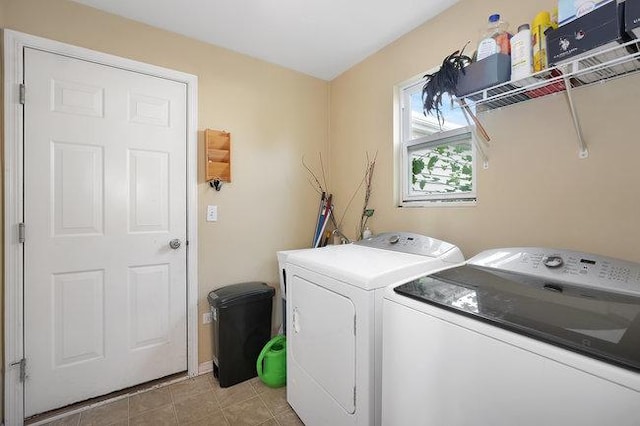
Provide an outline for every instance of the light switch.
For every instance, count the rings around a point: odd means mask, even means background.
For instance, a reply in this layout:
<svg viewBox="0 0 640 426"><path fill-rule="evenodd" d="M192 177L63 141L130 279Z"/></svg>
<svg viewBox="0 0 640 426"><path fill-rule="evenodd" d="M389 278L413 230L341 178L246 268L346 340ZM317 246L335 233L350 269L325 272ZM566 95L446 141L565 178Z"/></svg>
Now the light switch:
<svg viewBox="0 0 640 426"><path fill-rule="evenodd" d="M217 221L218 216L217 207L218 206L212 205L208 205L207 210L206 222L213 222Z"/></svg>

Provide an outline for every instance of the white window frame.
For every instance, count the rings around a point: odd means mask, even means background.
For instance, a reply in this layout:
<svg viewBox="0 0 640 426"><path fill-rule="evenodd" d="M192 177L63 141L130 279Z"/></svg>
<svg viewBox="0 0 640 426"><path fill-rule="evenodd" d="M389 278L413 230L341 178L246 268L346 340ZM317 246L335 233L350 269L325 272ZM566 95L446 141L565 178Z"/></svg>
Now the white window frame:
<svg viewBox="0 0 640 426"><path fill-rule="evenodd" d="M475 206L477 202L477 181L478 165L475 133L471 123L464 127L440 132L411 140L407 135L411 135L411 95L417 88L421 90L425 82L424 73L394 87L395 88L394 101L395 155L396 183L396 199L398 207L408 207ZM472 191L464 193L441 194L425 195L427 194L411 195L411 168L409 152L410 148L420 145L428 146L436 146L441 145L448 140L452 142L464 139L469 138L472 151ZM429 73L437 70L433 69Z"/></svg>

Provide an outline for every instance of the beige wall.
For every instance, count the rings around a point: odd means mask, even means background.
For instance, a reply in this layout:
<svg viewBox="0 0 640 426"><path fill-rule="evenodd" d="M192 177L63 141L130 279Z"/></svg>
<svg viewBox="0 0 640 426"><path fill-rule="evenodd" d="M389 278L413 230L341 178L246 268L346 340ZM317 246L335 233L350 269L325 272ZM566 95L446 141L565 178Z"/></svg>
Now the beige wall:
<svg viewBox="0 0 640 426"><path fill-rule="evenodd" d="M199 218L199 310L201 314L209 308L205 297L209 291L220 286L248 280L260 280L277 288L278 280L275 252L282 249L301 248L308 244L315 219L317 205L316 194L308 182L300 160L304 157L313 164L321 153L328 158L328 82L317 79L217 47L105 13L65 0L0 0L0 22L4 27L193 74L199 78L198 128L224 129L232 133L232 181L217 192L204 183L202 133L199 134L198 210ZM210 326L199 325L199 359L202 363L211 359ZM211 224L203 221L207 204L218 205L219 221ZM278 308L275 312L274 327L280 323L280 313Z"/></svg>
<svg viewBox="0 0 640 426"><path fill-rule="evenodd" d="M353 191L353 183L361 179L364 153L378 151L371 207L377 209L370 223L373 231L406 230L432 235L458 244L469 257L486 248L517 245L536 245L569 248L640 261L639 241L640 193L635 185L640 181L640 145L636 140L637 100L640 95L640 78L635 76L577 91L575 98L591 156L585 160L578 159L576 139L564 95L556 95L484 114L481 118L492 138L489 169L478 171L478 203L476 207L398 208L394 204L393 157L393 86L438 65L445 56L458 49L469 39L476 45L478 31L490 13L498 12L514 26L530 21L537 11L552 5L553 1L529 2L464 0L331 81L331 171L338 203L344 202ZM358 207L349 213L344 229L353 235Z"/></svg>

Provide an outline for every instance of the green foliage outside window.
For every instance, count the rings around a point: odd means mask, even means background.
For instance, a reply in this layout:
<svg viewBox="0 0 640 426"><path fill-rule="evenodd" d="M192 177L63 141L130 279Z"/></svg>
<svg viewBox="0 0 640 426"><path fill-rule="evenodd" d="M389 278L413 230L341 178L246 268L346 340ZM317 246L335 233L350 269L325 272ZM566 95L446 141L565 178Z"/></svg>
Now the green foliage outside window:
<svg viewBox="0 0 640 426"><path fill-rule="evenodd" d="M472 149L470 143L441 144L434 147L423 148L411 152L412 176L412 190L433 193L458 193L469 192L473 190L472 170Z"/></svg>

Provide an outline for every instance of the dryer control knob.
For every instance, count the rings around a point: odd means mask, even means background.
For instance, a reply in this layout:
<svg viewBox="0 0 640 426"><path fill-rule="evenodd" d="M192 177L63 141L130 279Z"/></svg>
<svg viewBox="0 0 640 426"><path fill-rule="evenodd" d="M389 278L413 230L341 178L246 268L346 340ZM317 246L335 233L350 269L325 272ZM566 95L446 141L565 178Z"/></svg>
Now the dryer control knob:
<svg viewBox="0 0 640 426"><path fill-rule="evenodd" d="M562 257L555 255L551 255L549 256L545 256L542 260L542 262L546 267L551 268L557 268L563 265L564 263Z"/></svg>
<svg viewBox="0 0 640 426"><path fill-rule="evenodd" d="M398 235L393 235L388 239L389 243L393 245L393 244L397 244L400 240L400 236Z"/></svg>

